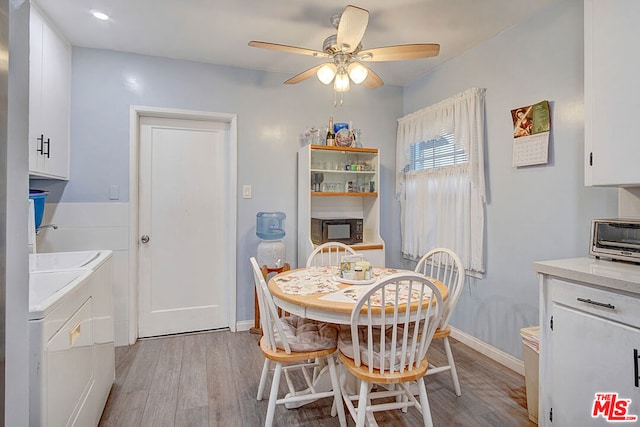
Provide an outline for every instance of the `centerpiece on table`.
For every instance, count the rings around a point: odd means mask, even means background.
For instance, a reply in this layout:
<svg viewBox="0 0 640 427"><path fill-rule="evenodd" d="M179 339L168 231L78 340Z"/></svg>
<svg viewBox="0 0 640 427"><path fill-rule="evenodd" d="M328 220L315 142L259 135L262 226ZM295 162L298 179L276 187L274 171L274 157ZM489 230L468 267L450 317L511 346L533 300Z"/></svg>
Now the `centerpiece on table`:
<svg viewBox="0 0 640 427"><path fill-rule="evenodd" d="M366 284L373 283L375 279L371 265L362 254L357 254L355 255L351 255L343 256L341 260L339 275L338 280L346 283L357 284Z"/></svg>

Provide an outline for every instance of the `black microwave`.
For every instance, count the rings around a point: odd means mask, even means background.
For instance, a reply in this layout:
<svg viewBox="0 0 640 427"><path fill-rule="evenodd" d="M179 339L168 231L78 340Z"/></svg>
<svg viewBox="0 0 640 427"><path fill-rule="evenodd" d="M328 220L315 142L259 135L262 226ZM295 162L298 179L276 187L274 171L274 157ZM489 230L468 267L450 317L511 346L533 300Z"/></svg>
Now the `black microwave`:
<svg viewBox="0 0 640 427"><path fill-rule="evenodd" d="M319 245L328 242L339 242L347 244L351 244L362 243L363 239L363 218L311 218L311 239L314 244Z"/></svg>

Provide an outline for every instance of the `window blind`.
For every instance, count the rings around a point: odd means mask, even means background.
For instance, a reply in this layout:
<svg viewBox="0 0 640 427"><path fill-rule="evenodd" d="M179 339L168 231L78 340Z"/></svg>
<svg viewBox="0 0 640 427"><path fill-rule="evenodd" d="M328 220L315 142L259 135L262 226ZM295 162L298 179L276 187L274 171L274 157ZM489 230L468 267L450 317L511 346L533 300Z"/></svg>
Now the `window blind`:
<svg viewBox="0 0 640 427"><path fill-rule="evenodd" d="M454 143L454 134L444 134L435 139L419 142L411 145L408 171L413 171L434 169L468 163L468 156L465 150L459 145Z"/></svg>

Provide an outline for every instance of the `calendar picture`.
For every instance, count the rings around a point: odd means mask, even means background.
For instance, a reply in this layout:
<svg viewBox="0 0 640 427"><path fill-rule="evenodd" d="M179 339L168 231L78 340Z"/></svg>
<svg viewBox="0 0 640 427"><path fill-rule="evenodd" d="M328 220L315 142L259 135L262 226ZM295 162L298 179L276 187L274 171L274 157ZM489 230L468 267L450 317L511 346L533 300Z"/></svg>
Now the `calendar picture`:
<svg viewBox="0 0 640 427"><path fill-rule="evenodd" d="M531 135L532 127L532 105L527 107L519 108L515 110L512 110L512 117L514 125L514 138Z"/></svg>
<svg viewBox="0 0 640 427"><path fill-rule="evenodd" d="M551 125L549 104L546 100L535 104L511 110L511 116L513 124L513 167L544 164L548 163L548 144Z"/></svg>

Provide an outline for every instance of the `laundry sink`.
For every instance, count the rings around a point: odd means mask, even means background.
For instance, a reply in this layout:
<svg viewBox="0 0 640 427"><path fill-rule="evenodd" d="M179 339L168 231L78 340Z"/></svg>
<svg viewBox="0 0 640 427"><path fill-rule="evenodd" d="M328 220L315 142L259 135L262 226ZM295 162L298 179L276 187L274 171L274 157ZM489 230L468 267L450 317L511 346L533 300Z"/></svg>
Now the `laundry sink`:
<svg viewBox="0 0 640 427"><path fill-rule="evenodd" d="M101 251L93 250L95 251L56 252L52 253L38 253L29 255L29 272L59 271L81 269L92 269L92 265L101 257Z"/></svg>
<svg viewBox="0 0 640 427"><path fill-rule="evenodd" d="M31 273L29 277L29 319L38 319L43 317L54 308L59 301L67 294L71 292L75 287L83 282L92 272L91 270L73 270L69 271L64 271Z"/></svg>

